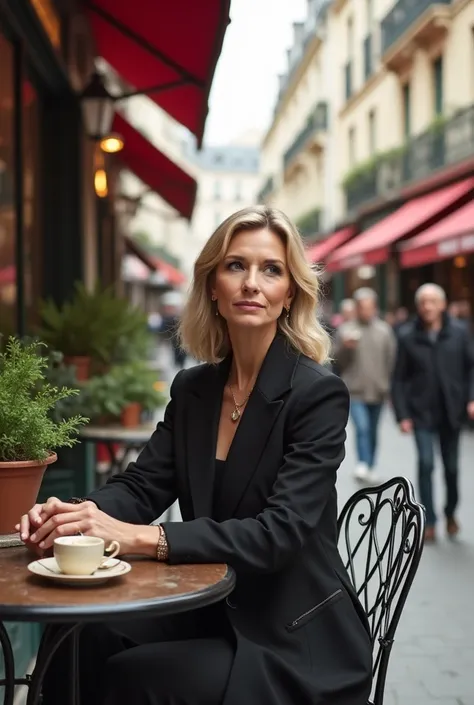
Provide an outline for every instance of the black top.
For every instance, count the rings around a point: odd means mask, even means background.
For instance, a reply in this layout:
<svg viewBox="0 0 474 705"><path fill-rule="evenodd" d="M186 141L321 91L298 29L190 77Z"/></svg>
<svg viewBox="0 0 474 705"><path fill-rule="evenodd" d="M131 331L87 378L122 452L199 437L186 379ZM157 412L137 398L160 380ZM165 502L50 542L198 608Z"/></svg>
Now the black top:
<svg viewBox="0 0 474 705"><path fill-rule="evenodd" d="M215 458L215 478L214 485L213 508L213 515L215 516L217 513L217 503L220 496L222 490L223 480L225 472L226 465L226 461L221 459Z"/></svg>

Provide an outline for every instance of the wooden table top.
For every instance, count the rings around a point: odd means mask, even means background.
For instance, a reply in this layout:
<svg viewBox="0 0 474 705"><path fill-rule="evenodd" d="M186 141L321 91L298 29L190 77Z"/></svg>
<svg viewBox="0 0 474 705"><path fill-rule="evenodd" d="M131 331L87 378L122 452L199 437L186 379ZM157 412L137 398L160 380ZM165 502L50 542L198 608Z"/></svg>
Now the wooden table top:
<svg viewBox="0 0 474 705"><path fill-rule="evenodd" d="M118 424L112 425L102 425L104 426L90 424L83 427L79 433L79 437L85 440L100 442L110 442L115 441L119 442L146 443L149 439L156 428L156 424L150 422L131 428L125 427Z"/></svg>
<svg viewBox="0 0 474 705"><path fill-rule="evenodd" d="M88 622L121 619L128 615L139 616L173 614L201 607L220 601L232 591L235 583L235 572L226 565L218 564L184 565L173 566L142 558L127 558L133 569L126 575L94 587L74 587L63 585L32 575L27 569L27 564L35 559L25 547L0 549L0 621L61 622Z"/></svg>

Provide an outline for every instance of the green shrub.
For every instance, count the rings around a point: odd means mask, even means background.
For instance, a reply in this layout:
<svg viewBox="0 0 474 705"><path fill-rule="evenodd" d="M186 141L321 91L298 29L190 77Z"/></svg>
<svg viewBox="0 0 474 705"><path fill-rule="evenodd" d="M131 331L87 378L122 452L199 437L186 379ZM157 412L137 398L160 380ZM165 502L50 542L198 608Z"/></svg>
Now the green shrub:
<svg viewBox="0 0 474 705"><path fill-rule="evenodd" d="M45 372L49 361L39 353L42 343L32 342L24 344L18 338L10 337L4 352L0 354L0 461L45 460L55 448L70 447L77 442L76 435L80 426L89 420L79 414L66 420L55 420L51 413L60 401L77 394L77 390L65 387L57 388L45 380Z"/></svg>

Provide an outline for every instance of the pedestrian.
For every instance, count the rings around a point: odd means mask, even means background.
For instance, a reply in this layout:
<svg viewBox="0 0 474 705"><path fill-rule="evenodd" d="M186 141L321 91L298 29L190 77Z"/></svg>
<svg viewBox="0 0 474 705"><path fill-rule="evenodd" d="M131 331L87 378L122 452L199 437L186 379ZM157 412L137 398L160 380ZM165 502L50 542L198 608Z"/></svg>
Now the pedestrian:
<svg viewBox="0 0 474 705"><path fill-rule="evenodd" d="M376 484L381 480L375 470L378 429L381 410L389 392L396 345L394 334L390 326L377 316L377 293L369 288L360 288L354 294L356 309L356 318L341 325L337 332L334 347L334 354L338 371L348 387L351 398L351 416L355 429L358 462L354 471L354 479L369 484Z"/></svg>
<svg viewBox="0 0 474 705"><path fill-rule="evenodd" d="M83 502L67 503L52 498L22 518L20 530L29 544L50 546L55 536L82 532L120 541L124 553L140 554L173 564L227 563L237 574L237 589L225 602L155 621L136 618L133 624L96 624L84 627L79 636L81 705L240 705L244 703L282 705L367 705L372 679L372 647L367 619L337 550L337 508L336 475L343 458L349 398L345 384L325 367L330 340L314 313L318 303L318 279L309 266L297 228L279 210L257 205L232 214L213 234L195 263L193 285L181 322L181 340L192 356L207 363L178 373L164 418L137 460ZM63 704L67 685L68 648L56 653L45 683L43 705ZM178 496L184 521L150 525Z"/></svg>
<svg viewBox="0 0 474 705"><path fill-rule="evenodd" d="M458 464L460 431L466 416L474 420L474 353L470 333L465 325L448 315L446 311L446 295L441 287L431 282L420 286L415 295L415 302L418 314L415 320L407 324L400 332L398 350L392 385L392 401L396 417L402 432L414 434L418 458L418 482L420 498L426 509L426 541L434 541L436 537L436 515L433 496L432 477L434 466L434 442L438 440L444 469L446 496L444 511L447 533L452 537L458 533L459 527L455 514L458 503Z"/></svg>

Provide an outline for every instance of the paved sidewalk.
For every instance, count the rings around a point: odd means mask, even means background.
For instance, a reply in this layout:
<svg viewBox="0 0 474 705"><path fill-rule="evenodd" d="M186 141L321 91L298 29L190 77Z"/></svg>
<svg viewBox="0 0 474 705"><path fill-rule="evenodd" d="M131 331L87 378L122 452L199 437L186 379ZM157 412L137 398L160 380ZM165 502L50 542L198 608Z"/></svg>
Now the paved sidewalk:
<svg viewBox="0 0 474 705"><path fill-rule="evenodd" d="M474 490L474 433L465 433L462 444L461 460L461 503L459 517L462 527L461 537L455 542L449 542L444 535L444 524L440 522L438 543L425 547L420 567L397 632L390 662L384 705L474 705L474 609L472 597L474 590ZM403 475L415 482L415 459L412 438L402 436L395 426L391 413L387 411L382 417L379 460L380 473L385 479L397 475ZM353 430L349 428L346 459L340 471L339 485L340 505L359 487L350 476L355 461ZM439 464L436 470L436 500L440 516L443 502L443 486L441 480L441 468Z"/></svg>

